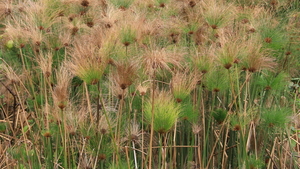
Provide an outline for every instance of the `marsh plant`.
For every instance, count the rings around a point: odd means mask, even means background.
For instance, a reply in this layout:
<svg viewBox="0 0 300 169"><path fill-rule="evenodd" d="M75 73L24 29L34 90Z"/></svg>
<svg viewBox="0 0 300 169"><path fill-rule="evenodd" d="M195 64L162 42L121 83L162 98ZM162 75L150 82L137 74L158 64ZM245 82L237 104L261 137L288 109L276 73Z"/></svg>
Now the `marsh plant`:
<svg viewBox="0 0 300 169"><path fill-rule="evenodd" d="M300 126L299 108L300 4L298 0L273 0L267 1L247 0L146 0L142 1L132 0L2 0L0 4L0 168L48 168L90 168L97 169L132 168L136 169L169 168L179 169L198 168L205 169L216 168L269 169L280 168L294 169L299 168L300 144L299 132Z"/></svg>

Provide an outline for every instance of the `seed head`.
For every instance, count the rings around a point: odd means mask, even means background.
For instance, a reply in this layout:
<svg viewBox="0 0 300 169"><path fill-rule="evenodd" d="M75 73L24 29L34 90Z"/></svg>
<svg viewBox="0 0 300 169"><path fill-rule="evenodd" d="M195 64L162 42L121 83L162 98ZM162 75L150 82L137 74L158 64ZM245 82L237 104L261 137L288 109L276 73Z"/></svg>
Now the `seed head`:
<svg viewBox="0 0 300 169"><path fill-rule="evenodd" d="M114 119L112 119L109 115L107 120L105 117L106 116L101 116L99 121L98 128L99 128L99 132L103 135L104 135L110 132L110 127L114 127L115 125L116 124ZM111 126L107 125L109 124L110 122ZM109 123L108 122L109 120Z"/></svg>
<svg viewBox="0 0 300 169"><path fill-rule="evenodd" d="M213 29L217 29L218 27L219 26L212 24L214 25L211 25L212 30Z"/></svg>
<svg viewBox="0 0 300 169"><path fill-rule="evenodd" d="M277 0L271 0L270 4L273 6L276 6L278 4Z"/></svg>
<svg viewBox="0 0 300 169"><path fill-rule="evenodd" d="M244 24L249 23L249 20L246 18L245 18L241 20L241 23Z"/></svg>
<svg viewBox="0 0 300 169"><path fill-rule="evenodd" d="M189 5L192 9L196 4L197 3L193 0L190 0L192 1L189 1Z"/></svg>
<svg viewBox="0 0 300 169"><path fill-rule="evenodd" d="M54 51L59 51L60 49L61 48L57 46L52 48Z"/></svg>
<svg viewBox="0 0 300 169"><path fill-rule="evenodd" d="M257 71L258 70L254 67L250 67L249 66L248 71L253 73Z"/></svg>
<svg viewBox="0 0 300 169"><path fill-rule="evenodd" d="M76 14L72 14L70 15L69 15L68 19L71 23L73 21L76 16L77 18L77 15Z"/></svg>
<svg viewBox="0 0 300 169"><path fill-rule="evenodd" d="M268 37L263 40L267 43L271 43L272 42L272 38Z"/></svg>
<svg viewBox="0 0 300 169"><path fill-rule="evenodd" d="M221 36L217 33L215 33L214 36L215 38L219 38Z"/></svg>
<svg viewBox="0 0 300 169"><path fill-rule="evenodd" d="M234 62L232 63L238 64L240 61L240 59L234 59Z"/></svg>
<svg viewBox="0 0 300 169"><path fill-rule="evenodd" d="M122 90L124 90L128 87L134 82L137 77L137 65L135 62L131 61L123 61L119 62L116 62L116 71L112 74L113 76L113 81L115 81L119 86Z"/></svg>
<svg viewBox="0 0 300 169"><path fill-rule="evenodd" d="M107 133L107 130L104 128L103 127L100 131L101 135L102 133L103 135Z"/></svg>
<svg viewBox="0 0 300 169"><path fill-rule="evenodd" d="M86 11L84 10L80 11L79 14L80 16L84 16L86 13Z"/></svg>
<svg viewBox="0 0 300 169"><path fill-rule="evenodd" d="M165 3L161 3L160 2L159 7L164 8L165 7Z"/></svg>
<svg viewBox="0 0 300 169"><path fill-rule="evenodd" d="M40 41L36 41L35 44L36 46L40 46L41 44L41 42Z"/></svg>
<svg viewBox="0 0 300 169"><path fill-rule="evenodd" d="M65 68L61 68L57 73L56 78L57 76L57 85L54 87L53 92L53 99L55 104L62 110L67 106L68 101L68 97L69 93L68 94L68 89L70 85L72 77L73 77L69 71Z"/></svg>
<svg viewBox="0 0 300 169"><path fill-rule="evenodd" d="M113 65L111 66L116 66L114 59L110 58L108 60L108 64Z"/></svg>
<svg viewBox="0 0 300 169"><path fill-rule="evenodd" d="M4 15L9 15L13 12L12 11L10 8L6 8L4 13L6 14Z"/></svg>
<svg viewBox="0 0 300 169"><path fill-rule="evenodd" d="M19 46L20 48L24 48L25 46L24 42L23 44L22 42Z"/></svg>
<svg viewBox="0 0 300 169"><path fill-rule="evenodd" d="M127 47L128 46L136 41L136 37L137 35L136 31L134 27L128 27L130 26L123 28L120 33L121 39L121 43L122 41L123 45Z"/></svg>
<svg viewBox="0 0 300 169"><path fill-rule="evenodd" d="M178 98L175 99L177 103L181 103L182 101L182 99Z"/></svg>
<svg viewBox="0 0 300 169"><path fill-rule="evenodd" d="M235 131L240 131L241 130L241 126L238 124L236 124L233 129Z"/></svg>
<svg viewBox="0 0 300 169"><path fill-rule="evenodd" d="M76 134L76 132L75 131L71 131L68 133L72 136L75 136Z"/></svg>
<svg viewBox="0 0 300 169"><path fill-rule="evenodd" d="M40 30L44 30L44 27L43 26L39 26L38 29Z"/></svg>
<svg viewBox="0 0 300 169"><path fill-rule="evenodd" d="M46 132L42 135L47 138L51 137L51 133L50 132Z"/></svg>
<svg viewBox="0 0 300 169"><path fill-rule="evenodd" d="M266 86L265 89L267 91L273 89L269 86Z"/></svg>
<svg viewBox="0 0 300 169"><path fill-rule="evenodd" d="M135 134L131 134L128 139L134 142L136 142L138 140L138 136Z"/></svg>
<svg viewBox="0 0 300 169"><path fill-rule="evenodd" d="M289 51L288 51L284 54L287 55L289 55L293 52Z"/></svg>
<svg viewBox="0 0 300 169"><path fill-rule="evenodd" d="M112 26L112 24L110 23L106 23L105 26L105 28L111 28Z"/></svg>
<svg viewBox="0 0 300 169"><path fill-rule="evenodd" d="M99 160L102 161L106 159L107 158L105 154L99 154L98 157Z"/></svg>
<svg viewBox="0 0 300 169"><path fill-rule="evenodd" d="M197 124L193 124L192 127L192 132L195 134L199 134L202 129L201 126Z"/></svg>
<svg viewBox="0 0 300 169"><path fill-rule="evenodd" d="M208 25L204 25L202 26L195 32L194 36L196 45L200 45L205 42L205 41L207 38L207 31Z"/></svg>
<svg viewBox="0 0 300 169"><path fill-rule="evenodd" d="M137 89L139 92L141 96L143 96L147 93L148 87L149 86L144 85L146 86L142 86L141 83L137 88Z"/></svg>
<svg viewBox="0 0 300 169"><path fill-rule="evenodd" d="M219 88L215 88L214 87L213 92L217 93L221 90Z"/></svg>
<svg viewBox="0 0 300 169"><path fill-rule="evenodd" d="M269 123L268 126L268 127L273 128L274 126L274 124L273 123Z"/></svg>
<svg viewBox="0 0 300 169"><path fill-rule="evenodd" d="M175 98L178 103L185 99L187 97L188 97L191 92L196 86L200 78L195 72L190 72L186 70L187 71L181 72L176 72L173 76L170 83L170 87Z"/></svg>
<svg viewBox="0 0 300 169"><path fill-rule="evenodd" d="M118 8L122 11L126 11L127 8L125 6L121 6Z"/></svg>
<svg viewBox="0 0 300 169"><path fill-rule="evenodd" d="M140 126L137 122L133 121L129 123L125 129L125 137L121 138L121 144L126 144L130 143L131 144L133 143L139 146L143 145L142 144L142 137L144 133L140 128Z"/></svg>
<svg viewBox="0 0 300 169"><path fill-rule="evenodd" d="M179 33L171 33L170 36L170 38L173 43L177 43L179 39Z"/></svg>
<svg viewBox="0 0 300 169"><path fill-rule="evenodd" d="M88 7L89 5L89 1L87 0L82 0L81 5L84 7Z"/></svg>
<svg viewBox="0 0 300 169"><path fill-rule="evenodd" d="M257 31L253 28L251 28L247 31L250 33L253 33Z"/></svg>
<svg viewBox="0 0 300 169"><path fill-rule="evenodd" d="M79 28L75 26L71 29L71 35L76 35L76 34L79 30Z"/></svg>
<svg viewBox="0 0 300 169"><path fill-rule="evenodd" d="M62 102L61 101L58 105L58 106L62 111L66 106L66 104Z"/></svg>
<svg viewBox="0 0 300 169"><path fill-rule="evenodd" d="M90 21L86 23L87 26L91 28L94 26L94 22L92 21Z"/></svg>
<svg viewBox="0 0 300 169"><path fill-rule="evenodd" d="M130 42L126 41L122 43L125 45L123 46L129 46L130 44Z"/></svg>
<svg viewBox="0 0 300 169"><path fill-rule="evenodd" d="M61 10L58 14L59 18L60 17L64 16L64 12L62 11Z"/></svg>
<svg viewBox="0 0 300 169"><path fill-rule="evenodd" d="M231 63L227 63L223 66L227 69L229 69L233 66L232 65Z"/></svg>

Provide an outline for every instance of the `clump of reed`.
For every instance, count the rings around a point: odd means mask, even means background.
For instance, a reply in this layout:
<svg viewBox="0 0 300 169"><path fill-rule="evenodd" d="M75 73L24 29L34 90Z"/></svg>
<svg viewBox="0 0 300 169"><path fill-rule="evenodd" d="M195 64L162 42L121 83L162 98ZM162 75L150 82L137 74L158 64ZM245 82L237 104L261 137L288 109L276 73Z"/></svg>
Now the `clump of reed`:
<svg viewBox="0 0 300 169"><path fill-rule="evenodd" d="M147 0L143 1L125 0L31 0L25 1L12 0L0 2L0 168L6 168L136 168L225 168L300 168L298 157L300 151L299 138L299 76L300 4L297 0L265 1L176 0Z"/></svg>

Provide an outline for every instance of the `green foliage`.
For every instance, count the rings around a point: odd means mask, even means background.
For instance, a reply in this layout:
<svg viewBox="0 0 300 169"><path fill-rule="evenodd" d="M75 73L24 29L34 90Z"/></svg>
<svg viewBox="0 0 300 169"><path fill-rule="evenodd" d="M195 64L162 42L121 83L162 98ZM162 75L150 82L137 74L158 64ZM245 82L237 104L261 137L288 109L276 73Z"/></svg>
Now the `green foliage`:
<svg viewBox="0 0 300 169"><path fill-rule="evenodd" d="M121 161L117 164L113 163L111 164L110 165L108 169L128 169L128 167L130 168L134 168L132 167L132 163L131 161L129 166L128 166L127 162L123 160Z"/></svg>
<svg viewBox="0 0 300 169"><path fill-rule="evenodd" d="M271 72L265 72L265 73L260 75L259 77L255 79L254 83L265 90L278 91L283 91L285 88L286 90L288 78L286 74L283 72L276 74L275 74Z"/></svg>
<svg viewBox="0 0 300 169"><path fill-rule="evenodd" d="M223 123L227 116L227 111L223 109L219 109L215 110L213 113L212 111L212 115L217 122L219 124Z"/></svg>
<svg viewBox="0 0 300 169"><path fill-rule="evenodd" d="M2 122L0 124L0 132L4 132L6 130L7 126L7 124Z"/></svg>
<svg viewBox="0 0 300 169"><path fill-rule="evenodd" d="M9 40L6 44L6 46L9 50L10 49L14 47L14 43L13 40Z"/></svg>
<svg viewBox="0 0 300 169"><path fill-rule="evenodd" d="M288 38L284 32L285 32L284 28L283 28L279 26L274 26L268 25L268 21L259 28L259 30L263 44L263 47L270 50L278 55L281 51L282 53L282 49L286 47L288 43Z"/></svg>
<svg viewBox="0 0 300 169"><path fill-rule="evenodd" d="M222 67L218 69L213 69L213 70L206 73L203 82L204 86L208 88L208 90L216 92L220 92L219 91L223 92L229 88L229 83L228 72ZM222 69L224 70L221 70Z"/></svg>
<svg viewBox="0 0 300 169"><path fill-rule="evenodd" d="M189 102L183 101L185 102L177 103L181 105L181 110L180 117L185 120L187 120L192 123L195 122L197 122L199 115L195 109L195 107Z"/></svg>
<svg viewBox="0 0 300 169"><path fill-rule="evenodd" d="M271 109L266 109L262 111L261 117L262 125L268 128L272 128L270 129L277 128L281 129L285 128L288 121L289 116L292 114L292 110L288 108L275 108Z"/></svg>
<svg viewBox="0 0 300 169"><path fill-rule="evenodd" d="M215 0L212 1L204 2L204 10L202 11L204 19L209 25L212 29L216 29L224 27L231 20L232 16L231 16L232 14L230 8L231 8L230 5L221 4Z"/></svg>
<svg viewBox="0 0 300 169"><path fill-rule="evenodd" d="M118 8L122 9L126 9L130 7L130 5L135 1L133 0L109 0L110 4L111 3Z"/></svg>
<svg viewBox="0 0 300 169"><path fill-rule="evenodd" d="M257 169L263 167L264 163L262 159L258 159L253 155L251 155L247 160L246 165L246 169Z"/></svg>
<svg viewBox="0 0 300 169"><path fill-rule="evenodd" d="M161 7L164 7L165 4L168 3L169 0L155 0L156 4Z"/></svg>
<svg viewBox="0 0 300 169"><path fill-rule="evenodd" d="M124 46L129 46L129 45L134 43L136 40L136 31L129 27L125 27L127 28L123 28L121 32L121 42L122 42Z"/></svg>
<svg viewBox="0 0 300 169"><path fill-rule="evenodd" d="M80 71L83 71L79 73L78 76L79 78L88 84L89 84L93 85L98 83L101 78L103 74L103 71L105 70L101 69L92 67L88 67L90 68L87 68L83 70Z"/></svg>
<svg viewBox="0 0 300 169"><path fill-rule="evenodd" d="M277 166L284 168L299 168L299 161L289 156L297 153L299 119L297 114L300 106L299 92L300 24L299 2L295 0L266 1L252 0L230 0L226 1L210 0L182 0L178 1L162 0L141 1L127 0L81 0L74 2L62 0L9 0L11 2L0 5L0 162L0 168L95 168L99 169L146 168L269 168ZM265 157L273 160L264 165Z"/></svg>
<svg viewBox="0 0 300 169"><path fill-rule="evenodd" d="M23 143L19 145L8 149L7 151L14 159L18 160L19 164L24 167L27 168L29 168L29 166L34 167L40 168L41 166L38 160L37 154L35 150L31 148L31 149L28 148L26 144Z"/></svg>
<svg viewBox="0 0 300 169"><path fill-rule="evenodd" d="M160 133L167 133L175 124L176 123L180 113L181 109L180 105L175 103L173 99L168 96L159 94L161 95L156 96L153 104L151 100L148 100L145 106L145 119L148 124L151 124L152 118L153 117L153 121L154 121L153 126L154 130ZM152 108L153 110L153 115L152 117Z"/></svg>

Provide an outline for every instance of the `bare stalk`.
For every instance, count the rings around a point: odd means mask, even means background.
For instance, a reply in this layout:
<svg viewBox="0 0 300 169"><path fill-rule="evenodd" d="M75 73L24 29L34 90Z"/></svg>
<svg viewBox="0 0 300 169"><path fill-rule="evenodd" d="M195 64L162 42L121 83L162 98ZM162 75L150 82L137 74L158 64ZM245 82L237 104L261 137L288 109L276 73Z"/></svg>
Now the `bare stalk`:
<svg viewBox="0 0 300 169"><path fill-rule="evenodd" d="M154 73L157 71L154 71L152 85L152 107L151 114L152 112L151 127L150 138L149 149L150 153L149 151L149 166L148 164L149 169L153 168L152 167L152 149L153 145L152 141L153 143L154 131L154 125L153 127L154 123L154 104L155 98L154 100L155 86L155 78L156 74Z"/></svg>
<svg viewBox="0 0 300 169"><path fill-rule="evenodd" d="M135 145L133 141L132 140L133 151L134 155L135 169L138 169L137 160L136 154Z"/></svg>
<svg viewBox="0 0 300 169"><path fill-rule="evenodd" d="M86 94L85 92L88 106L88 110L90 114L90 119L92 123L93 121L92 111L89 95L88 88L86 82L84 82L84 86L85 90Z"/></svg>

